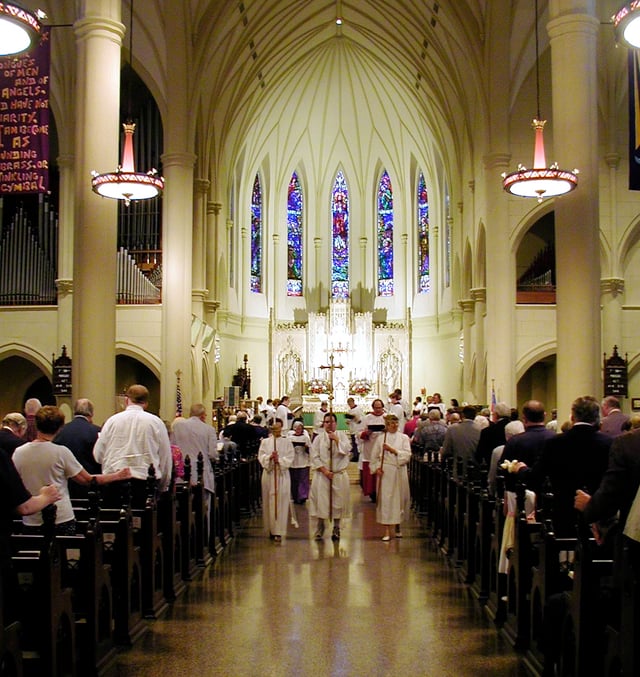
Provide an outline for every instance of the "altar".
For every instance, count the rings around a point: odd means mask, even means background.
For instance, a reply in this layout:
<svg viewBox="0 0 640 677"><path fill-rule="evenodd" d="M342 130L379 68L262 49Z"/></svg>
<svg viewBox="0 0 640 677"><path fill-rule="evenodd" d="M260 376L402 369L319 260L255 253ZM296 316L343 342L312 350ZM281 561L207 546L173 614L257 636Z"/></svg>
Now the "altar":
<svg viewBox="0 0 640 677"><path fill-rule="evenodd" d="M275 324L272 331L273 361L272 382L276 391L273 396L289 395L293 403L302 403L305 411L316 411L321 400L329 397L331 376L329 366L333 361L333 408L337 411L345 411L347 398L352 395L357 403L366 408L375 397L379 396L386 401L388 394L398 387L407 392L410 382L408 354L410 344L408 328L405 323L388 323L374 324L372 312L353 313L349 299L331 299L327 313L310 313L306 324L300 323Z"/></svg>

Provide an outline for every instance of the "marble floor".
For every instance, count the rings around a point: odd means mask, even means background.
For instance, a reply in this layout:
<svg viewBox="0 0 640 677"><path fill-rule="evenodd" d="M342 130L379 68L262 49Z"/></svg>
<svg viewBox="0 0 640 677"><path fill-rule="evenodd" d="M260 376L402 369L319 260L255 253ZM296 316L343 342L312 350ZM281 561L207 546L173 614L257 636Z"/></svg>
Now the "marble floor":
<svg viewBox="0 0 640 677"><path fill-rule="evenodd" d="M328 528L323 542L313 541L306 506L296 506L300 528L292 528L279 545L264 535L260 516L245 521L224 553L186 591L160 620L149 622L149 630L134 647L119 653L114 672L117 676L168 677L176 675L281 677L290 676L390 676L523 677L527 674L518 655L504 641L428 537L415 517L403 525L403 538L382 543L382 527L375 522L375 506L352 485L353 517L344 523L340 543L331 542Z"/></svg>

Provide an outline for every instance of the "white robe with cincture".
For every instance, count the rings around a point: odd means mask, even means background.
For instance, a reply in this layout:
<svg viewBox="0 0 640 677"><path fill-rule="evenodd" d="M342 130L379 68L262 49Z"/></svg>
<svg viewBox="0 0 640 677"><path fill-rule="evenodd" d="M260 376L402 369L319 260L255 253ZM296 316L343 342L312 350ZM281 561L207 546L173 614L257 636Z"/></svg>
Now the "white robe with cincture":
<svg viewBox="0 0 640 677"><path fill-rule="evenodd" d="M349 477L347 471L349 465L351 452L351 442L344 431L338 431L339 443L332 442L326 431L322 431L312 442L311 451L311 460L312 468L316 471L313 476L309 500L309 516L324 519L330 518L330 508L332 518L337 519L351 516ZM333 469L334 477L330 480L317 470L323 466L328 469ZM332 502L330 506L329 495L330 489Z"/></svg>
<svg viewBox="0 0 640 677"><path fill-rule="evenodd" d="M294 449L289 438L283 437L275 438L271 436L262 440L259 448L258 459L263 469L261 483L262 497L263 522L265 530L272 535L282 536L286 534L289 515L290 501L290 476L289 469L293 462L294 456ZM274 464L271 455L274 450L274 444L279 457L278 465ZM276 515L276 492L277 494L277 518Z"/></svg>
<svg viewBox="0 0 640 677"><path fill-rule="evenodd" d="M409 437L403 433L398 432L392 433L387 432L379 435L375 441L371 454L370 470L373 475L382 464L383 474L377 477L378 487L376 513L377 522L383 524L399 524L408 517L410 508L410 495L407 466L411 458L411 449ZM390 446L397 450L397 455L382 449L385 442ZM381 459L384 452L384 460Z"/></svg>

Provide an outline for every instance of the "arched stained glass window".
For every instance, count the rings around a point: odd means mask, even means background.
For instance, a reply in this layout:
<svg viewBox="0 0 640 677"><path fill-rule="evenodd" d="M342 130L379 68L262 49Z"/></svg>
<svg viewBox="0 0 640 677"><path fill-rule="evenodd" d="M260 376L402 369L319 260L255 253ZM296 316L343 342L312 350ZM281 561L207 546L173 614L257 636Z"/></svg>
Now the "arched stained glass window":
<svg viewBox="0 0 640 677"><path fill-rule="evenodd" d="M378 262L378 295L383 296L392 296L394 292L393 257L393 198L391 182L388 174L385 170L380 178L377 195L377 240Z"/></svg>
<svg viewBox="0 0 640 677"><path fill-rule="evenodd" d="M262 189L259 174L256 174L253 187L251 205L251 278L250 283L252 292L258 293L262 293L262 240L263 218L263 208Z"/></svg>
<svg viewBox="0 0 640 677"><path fill-rule="evenodd" d="M417 235L418 267L418 293L422 294L430 291L430 271L429 248L429 213L428 194L424 177L422 172L420 172L418 181L417 196Z"/></svg>
<svg viewBox="0 0 640 677"><path fill-rule="evenodd" d="M303 214L303 195L297 173L293 172L288 188L287 217L287 296L302 296L302 259L303 255L302 246Z"/></svg>
<svg viewBox="0 0 640 677"><path fill-rule="evenodd" d="M332 218L332 260L331 293L332 298L349 298L349 200L347 184L343 172L339 171L336 176L332 192L331 204Z"/></svg>

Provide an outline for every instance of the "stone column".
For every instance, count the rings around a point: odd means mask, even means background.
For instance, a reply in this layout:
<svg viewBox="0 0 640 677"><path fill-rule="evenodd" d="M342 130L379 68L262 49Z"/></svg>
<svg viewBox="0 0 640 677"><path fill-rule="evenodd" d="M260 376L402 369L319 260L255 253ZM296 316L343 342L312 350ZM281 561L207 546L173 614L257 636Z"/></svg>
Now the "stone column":
<svg viewBox="0 0 640 677"><path fill-rule="evenodd" d="M206 253L209 246L207 227L207 196L210 186L210 180L200 178L194 180L194 223L193 232L192 255L193 268L192 273L192 280L193 314L202 319L203 315L203 301L207 294L206 267Z"/></svg>
<svg viewBox="0 0 640 677"><path fill-rule="evenodd" d="M557 294L557 390L558 420L569 419L570 403L579 395L590 394L596 396L602 391L601 354L599 212L597 63L599 20L595 17L594 0L551 0L549 4L550 20L548 26L551 46L552 72L554 158L562 169L579 168L579 186L571 193L555 200L555 231Z"/></svg>
<svg viewBox="0 0 640 677"><path fill-rule="evenodd" d="M601 279L602 309L603 343L603 353L612 354L614 345L619 347L621 353L624 353L624 347L622 339L623 321L622 303L624 296L624 280L621 278L605 278ZM600 390L593 395L599 398Z"/></svg>
<svg viewBox="0 0 640 677"><path fill-rule="evenodd" d="M72 385L74 398L89 397L94 402L96 423L101 423L116 410L116 382L115 378L117 206L116 201L99 197L91 190L91 171L106 172L115 170L119 163L120 119L119 115L121 48L125 28L121 21L121 0L82 0L80 18L74 25L77 50L76 109L76 143L74 260L73 279L73 368Z"/></svg>
<svg viewBox="0 0 640 677"><path fill-rule="evenodd" d="M73 234L75 202L75 181L74 168L75 156L66 154L59 156L57 160L60 174L60 178L58 254L58 278L56 282L58 303L57 322L57 347L58 351L62 345L66 345L68 354L72 356L73 350L73 257L74 238Z"/></svg>
<svg viewBox="0 0 640 677"><path fill-rule="evenodd" d="M463 380L463 399L467 401L473 401L474 397L472 390L471 374L472 354L473 356L472 343L472 326L474 318L474 308L475 302L471 299L461 299L458 303L462 311L462 323L464 347Z"/></svg>
<svg viewBox="0 0 640 677"><path fill-rule="evenodd" d="M488 380L485 373L486 362L485 353L485 329L484 325L486 312L486 287L471 289L471 296L475 305L475 342L474 349L476 357L476 382L474 385L474 390L476 397L482 399L485 394ZM489 402L490 398L485 400Z"/></svg>

